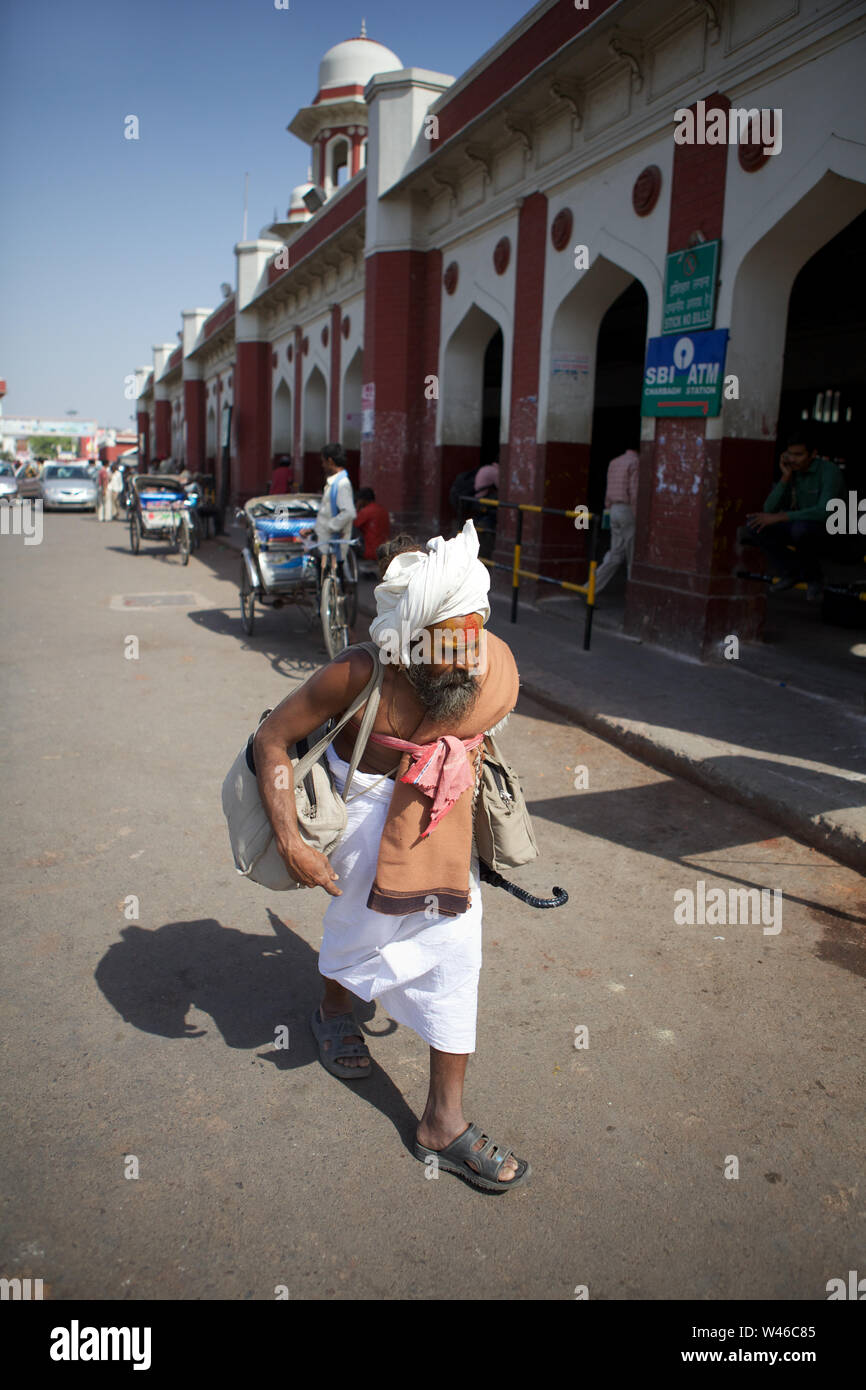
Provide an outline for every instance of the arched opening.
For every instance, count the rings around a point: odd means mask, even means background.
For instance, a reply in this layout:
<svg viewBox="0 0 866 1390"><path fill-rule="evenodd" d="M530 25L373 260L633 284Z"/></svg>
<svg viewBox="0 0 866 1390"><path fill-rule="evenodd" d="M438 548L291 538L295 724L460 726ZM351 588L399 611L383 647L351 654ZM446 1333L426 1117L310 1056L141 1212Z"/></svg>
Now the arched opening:
<svg viewBox="0 0 866 1390"><path fill-rule="evenodd" d="M347 467L353 486L357 488L359 481L362 405L363 351L359 346L346 368L343 378L342 403L342 417L343 425L341 441L347 458Z"/></svg>
<svg viewBox="0 0 866 1390"><path fill-rule="evenodd" d="M643 284L620 266L599 255L559 305L551 325L545 449L545 504L569 510L582 503L595 513L603 502L607 464L622 448L612 447L611 440L623 431L639 440L641 384L646 337L648 302ZM584 583L587 571L589 531L575 531L573 521L547 517L541 527L546 559L542 572L561 579ZM566 602L550 590L549 602Z"/></svg>
<svg viewBox="0 0 866 1390"><path fill-rule="evenodd" d="M276 456L293 453L293 414L292 393L285 380L281 378L274 396L272 411L272 454Z"/></svg>
<svg viewBox="0 0 866 1390"><path fill-rule="evenodd" d="M326 191L331 192L346 182L349 177L349 162L350 152L348 140L342 137L333 141L328 151L327 156L328 163Z"/></svg>
<svg viewBox="0 0 866 1390"><path fill-rule="evenodd" d="M845 470L847 486L866 492L866 463L862 455L862 413L862 402L866 397L866 283L862 252L866 236L866 211L852 221L809 259L799 272L792 287L788 308L777 434L780 444L794 428L809 424L822 455L839 463ZM844 268L844 294L836 294L840 266Z"/></svg>
<svg viewBox="0 0 866 1390"><path fill-rule="evenodd" d="M497 329L485 349L483 364L482 418L481 431L480 466L498 462L500 445L502 382L504 341L501 329Z"/></svg>
<svg viewBox="0 0 866 1390"><path fill-rule="evenodd" d="M866 236L866 210L858 215L807 260L793 280L788 305L776 438L776 480L781 450L792 433L805 429L812 436L819 455L836 463L841 474L840 496L846 504L851 491L860 499L866 495L866 463L862 451L863 401L866 397L866 274L861 250ZM814 676L830 694L853 696L866 670L865 658L852 654L847 629L866 627L866 605L857 595L866 591L866 538L855 526L839 533L827 533L825 520L819 530L819 562L824 591L818 617L799 591L769 598L762 651L746 653L747 662L766 658L768 650L783 644L816 665Z"/></svg>
<svg viewBox="0 0 866 1390"><path fill-rule="evenodd" d="M713 554L718 571L730 576L758 573L767 569L758 549L745 544L738 530L750 512L760 511L780 474L779 456L792 423L818 425L818 448L847 453L846 475L854 463L845 433L847 405L852 405L852 426L858 423L851 389L864 379L863 355L854 348L863 323L863 270L860 256L850 250L862 236L866 197L866 182L827 171L742 254L732 283L728 282L731 332L725 374L738 384L738 395L723 403L723 433ZM741 664L765 673L777 673L780 643L801 665L797 681L828 693L850 691L854 664L848 639L831 625L842 612L852 624L862 620L865 603L826 591L823 602L807 604L802 590L771 594L766 583L738 582L737 596L750 621L740 620ZM841 577L847 570L822 562L825 582ZM838 389L841 429L832 429ZM827 391L832 391L828 421L823 420ZM761 643L745 645L744 639L760 637ZM802 420L803 408L813 417L809 422ZM821 420L815 420L819 392Z"/></svg>
<svg viewBox="0 0 866 1390"><path fill-rule="evenodd" d="M442 419L441 436L442 455L440 515L456 515L448 502L448 492L457 475L498 459L501 431L503 340L502 329L494 318L473 303L449 340L444 357L440 407Z"/></svg>
<svg viewBox="0 0 866 1390"><path fill-rule="evenodd" d="M588 504L591 512L603 509L607 471L609 461L629 448L640 450L642 382L646 348L648 301L643 285L634 279L608 309L601 320L597 336L595 385L591 433L590 465L588 483Z"/></svg>
<svg viewBox="0 0 866 1390"><path fill-rule="evenodd" d="M321 492L323 479L320 454L326 439L327 417L327 396L325 378L318 367L313 367L305 385L303 400L303 477L302 490L308 492Z"/></svg>
<svg viewBox="0 0 866 1390"><path fill-rule="evenodd" d="M212 404L208 409L206 421L206 456L209 472L213 472L217 449L217 429L215 408Z"/></svg>

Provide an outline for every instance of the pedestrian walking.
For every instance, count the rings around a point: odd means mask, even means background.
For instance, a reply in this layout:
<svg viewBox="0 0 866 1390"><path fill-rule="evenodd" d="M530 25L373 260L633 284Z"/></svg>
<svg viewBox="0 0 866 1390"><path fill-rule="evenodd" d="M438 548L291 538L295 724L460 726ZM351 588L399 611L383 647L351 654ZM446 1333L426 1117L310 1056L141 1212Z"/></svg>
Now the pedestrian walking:
<svg viewBox="0 0 866 1390"><path fill-rule="evenodd" d="M109 520L117 519L119 512L119 499L123 489L123 479L119 466L115 464L111 467L111 472L107 488L107 493L109 500Z"/></svg>
<svg viewBox="0 0 866 1390"><path fill-rule="evenodd" d="M494 549L497 525L497 507L489 506L478 506L475 510L475 522L480 542L480 554L482 559L491 559ZM498 500L499 474L499 463L495 462L479 468L474 479L474 494L477 502L483 498Z"/></svg>
<svg viewBox="0 0 866 1390"><path fill-rule="evenodd" d="M96 517L99 522L111 520L110 508L111 504L108 486L110 479L110 470L104 462L100 467L97 477L98 495Z"/></svg>
<svg viewBox="0 0 866 1390"><path fill-rule="evenodd" d="M415 1156L439 1170L456 1172L486 1190L503 1192L524 1183L531 1166L463 1117L463 1089L467 1058L475 1049L482 910L478 861L473 842L473 817L484 735L500 727L516 703L520 677L507 643L482 629L489 617L489 573L478 558L478 536L470 520L455 539L434 538L424 547L409 536L384 545L371 637L385 666L379 708L347 801L348 828L329 858L307 845L298 832L293 787L285 788L286 749L332 715L338 718L362 692L371 675L371 654L353 647L314 674L261 723L253 743L258 782L277 846L295 880L322 888L330 895L319 958L324 994L310 1021L324 1067L335 1075L358 1082L371 1074L370 1054L352 1010L352 996L379 1000L392 1018L415 1031L429 1047L430 1089L416 1132ZM326 753L337 790L344 786L362 714L360 709L339 733ZM469 633L484 638L482 663L476 645L465 641ZM454 644L437 652L436 633ZM416 637L427 634L427 650Z"/></svg>
<svg viewBox="0 0 866 1390"><path fill-rule="evenodd" d="M638 481L639 456L636 450L629 448L622 454L611 460L608 466L604 508L610 512L611 540L610 548L596 571L595 584L596 595L603 589L624 561L630 578L633 560Z"/></svg>

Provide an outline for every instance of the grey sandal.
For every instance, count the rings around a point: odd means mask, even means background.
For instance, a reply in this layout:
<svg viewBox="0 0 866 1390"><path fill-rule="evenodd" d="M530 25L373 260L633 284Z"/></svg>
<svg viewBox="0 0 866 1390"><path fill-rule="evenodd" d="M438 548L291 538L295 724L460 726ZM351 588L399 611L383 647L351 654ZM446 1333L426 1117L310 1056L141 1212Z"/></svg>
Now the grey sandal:
<svg viewBox="0 0 866 1390"><path fill-rule="evenodd" d="M338 1044L342 1037L361 1034L360 1026L351 1012L331 1018L320 1017L320 1009L318 1005L314 1010L310 1020L311 1029L319 1045L319 1056L323 1066L332 1074L342 1079L356 1080L368 1077L372 1070L372 1060L367 1067L342 1065L336 1058L349 1056L370 1058L369 1048L362 1042ZM330 1040L333 1045L329 1051L325 1051L323 1044Z"/></svg>
<svg viewBox="0 0 866 1390"><path fill-rule="evenodd" d="M488 1191L504 1192L524 1183L532 1173L528 1160L517 1160L517 1170L512 1180L500 1181L497 1175L503 1161L514 1153L511 1149L498 1145L485 1134L477 1124L470 1123L465 1131L444 1149L438 1151L426 1147L416 1140L414 1146L414 1155L420 1160L425 1161L435 1154L438 1168L461 1176L474 1185ZM481 1138L484 1142L480 1149L474 1151L472 1146ZM478 1165L478 1171L470 1165L469 1159Z"/></svg>

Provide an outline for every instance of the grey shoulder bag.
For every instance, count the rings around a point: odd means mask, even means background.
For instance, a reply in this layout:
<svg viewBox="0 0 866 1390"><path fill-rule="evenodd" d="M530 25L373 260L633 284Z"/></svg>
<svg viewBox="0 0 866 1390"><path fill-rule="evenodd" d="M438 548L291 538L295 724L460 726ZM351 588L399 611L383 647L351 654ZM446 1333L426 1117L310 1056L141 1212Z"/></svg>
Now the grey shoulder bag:
<svg viewBox="0 0 866 1390"><path fill-rule="evenodd" d="M337 722L330 721L290 748L298 828L305 843L326 855L335 847L346 828L348 792L373 726L381 695L384 668L375 644L368 642L359 645L374 657L375 667L366 687ZM240 874L277 892L303 886L292 878L274 840L273 830L260 796L253 755L254 733L236 758L223 783L222 798L236 868ZM338 794L324 753L347 721L366 703L343 792Z"/></svg>

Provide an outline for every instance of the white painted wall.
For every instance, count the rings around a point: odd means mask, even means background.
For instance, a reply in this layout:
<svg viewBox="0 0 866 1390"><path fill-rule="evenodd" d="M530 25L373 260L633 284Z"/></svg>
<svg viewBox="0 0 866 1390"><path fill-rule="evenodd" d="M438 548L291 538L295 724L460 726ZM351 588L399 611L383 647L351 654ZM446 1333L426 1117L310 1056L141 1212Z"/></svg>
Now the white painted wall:
<svg viewBox="0 0 866 1390"><path fill-rule="evenodd" d="M451 242L443 248L443 271L454 260L459 266L458 285L453 295L448 295L443 288L441 298L439 375L440 395L437 411L436 443L480 443L480 395L484 350L490 337L478 315L473 315L464 333L454 337L474 305L496 323L503 332L503 371L500 430L500 444L507 443L513 347L513 313L517 256L517 213L513 213L487 226L482 232ZM503 275L497 275L493 263L493 250L500 238L507 235L511 241L511 260ZM472 399L477 388L478 402Z"/></svg>

